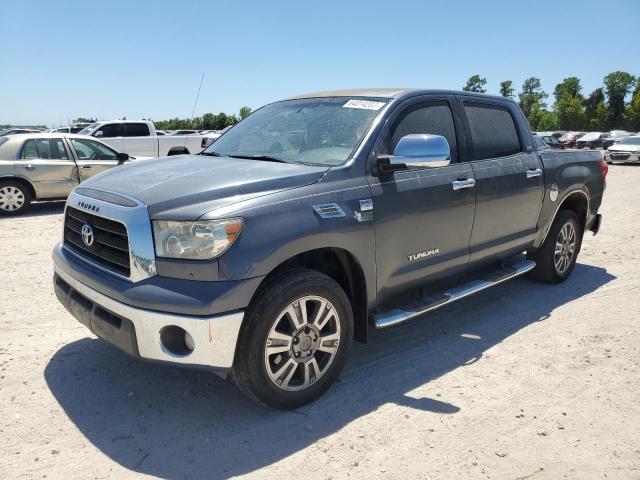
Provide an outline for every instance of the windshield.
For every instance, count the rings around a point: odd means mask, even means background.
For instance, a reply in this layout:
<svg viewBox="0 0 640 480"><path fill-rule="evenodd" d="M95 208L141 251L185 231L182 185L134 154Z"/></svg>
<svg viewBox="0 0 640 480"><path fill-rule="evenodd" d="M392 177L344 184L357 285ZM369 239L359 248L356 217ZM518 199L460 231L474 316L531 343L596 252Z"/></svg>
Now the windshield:
<svg viewBox="0 0 640 480"><path fill-rule="evenodd" d="M326 166L334 166L343 164L349 159L379 111L386 104L386 100L377 98L372 99L364 98L330 97L282 101L268 105L256 111L227 132L202 153L244 157L273 157L287 162Z"/></svg>
<svg viewBox="0 0 640 480"><path fill-rule="evenodd" d="M89 125L84 128L79 132L77 133L84 135L89 135L93 129L94 130L99 124L98 123L94 123Z"/></svg>
<svg viewBox="0 0 640 480"><path fill-rule="evenodd" d="M619 141L617 144L620 145L626 145L630 144L635 145L640 145L640 136L635 136L637 137L628 137Z"/></svg>

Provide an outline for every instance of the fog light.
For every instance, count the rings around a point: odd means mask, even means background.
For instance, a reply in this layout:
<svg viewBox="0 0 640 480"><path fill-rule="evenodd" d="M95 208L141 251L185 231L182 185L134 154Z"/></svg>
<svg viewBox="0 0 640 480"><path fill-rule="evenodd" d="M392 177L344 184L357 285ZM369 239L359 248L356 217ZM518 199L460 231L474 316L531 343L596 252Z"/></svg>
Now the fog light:
<svg viewBox="0 0 640 480"><path fill-rule="evenodd" d="M163 349L166 353L177 356L187 356L194 350L195 344L193 339L190 334L180 327L176 326L165 326L160 331L160 341Z"/></svg>

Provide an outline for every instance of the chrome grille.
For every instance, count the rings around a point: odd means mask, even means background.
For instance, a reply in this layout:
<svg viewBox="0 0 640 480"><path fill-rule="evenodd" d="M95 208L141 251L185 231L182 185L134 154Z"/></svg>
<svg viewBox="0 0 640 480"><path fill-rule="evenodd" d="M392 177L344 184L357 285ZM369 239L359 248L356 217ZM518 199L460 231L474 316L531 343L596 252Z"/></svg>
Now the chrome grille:
<svg viewBox="0 0 640 480"><path fill-rule="evenodd" d="M105 218L67 206L65 215L64 234L64 244L73 251L106 268L126 276L130 276L130 262L129 245L127 229L122 223ZM82 227L86 224L93 228L94 236L93 244L86 245L82 237Z"/></svg>

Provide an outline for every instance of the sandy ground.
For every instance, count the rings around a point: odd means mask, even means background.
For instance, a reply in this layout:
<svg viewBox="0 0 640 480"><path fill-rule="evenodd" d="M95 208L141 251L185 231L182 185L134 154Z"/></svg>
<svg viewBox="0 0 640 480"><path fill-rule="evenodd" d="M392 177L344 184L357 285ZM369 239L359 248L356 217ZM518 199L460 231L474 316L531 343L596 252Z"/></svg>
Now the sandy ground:
<svg viewBox="0 0 640 480"><path fill-rule="evenodd" d="M50 251L62 233L62 204L40 204L26 217L0 220L0 478L117 479L151 476L164 478L297 477L306 479L353 478L439 479L482 478L507 479L640 479L640 166L611 166L603 208L604 224L598 237L587 234L577 267L568 282L558 286L543 285L523 277L450 306L401 329L375 334L368 345L358 345L340 380L323 399L294 413L264 409L243 398L231 384L203 372L154 365L138 361L95 339L58 304L52 291Z"/></svg>

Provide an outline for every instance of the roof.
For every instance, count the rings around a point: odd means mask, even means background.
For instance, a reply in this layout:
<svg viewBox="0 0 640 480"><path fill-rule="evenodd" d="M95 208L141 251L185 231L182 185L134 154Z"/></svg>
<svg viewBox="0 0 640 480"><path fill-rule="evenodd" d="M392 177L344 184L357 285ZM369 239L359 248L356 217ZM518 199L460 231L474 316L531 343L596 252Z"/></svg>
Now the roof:
<svg viewBox="0 0 640 480"><path fill-rule="evenodd" d="M77 134L54 132L44 132L40 133L29 133L15 134L9 135L2 138L12 139L16 139L20 140L30 138L83 138L87 139L98 140L95 138L90 136Z"/></svg>
<svg viewBox="0 0 640 480"><path fill-rule="evenodd" d="M325 97L359 97L396 98L416 95L429 94L441 94L445 95L460 94L481 98L488 98L499 99L503 101L514 101L511 98L479 93L460 91L436 89L397 88L363 88L361 89L347 89L316 92L298 95L288 98L288 100L297 99Z"/></svg>

